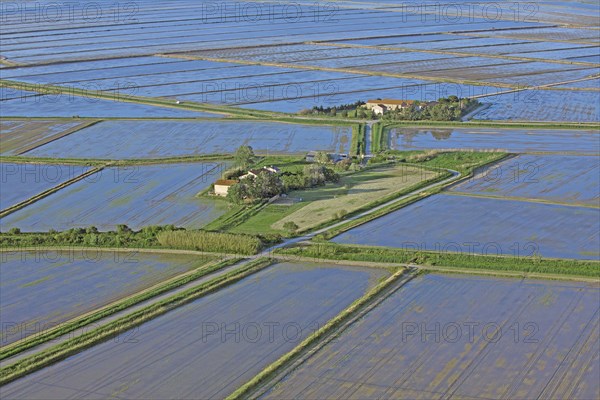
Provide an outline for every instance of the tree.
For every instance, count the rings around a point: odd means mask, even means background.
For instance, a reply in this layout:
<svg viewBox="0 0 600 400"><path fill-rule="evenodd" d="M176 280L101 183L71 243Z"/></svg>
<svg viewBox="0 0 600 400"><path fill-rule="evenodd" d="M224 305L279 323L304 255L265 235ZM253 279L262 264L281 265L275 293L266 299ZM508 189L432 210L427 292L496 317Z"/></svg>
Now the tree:
<svg viewBox="0 0 600 400"><path fill-rule="evenodd" d="M253 198L269 198L281 194L283 191L283 185L278 175L274 173L264 172L258 174L258 176L253 179L250 185L250 193Z"/></svg>
<svg viewBox="0 0 600 400"><path fill-rule="evenodd" d="M316 153L315 157L315 161L319 164L326 164L330 163L331 160L329 154L325 152L320 151Z"/></svg>
<svg viewBox="0 0 600 400"><path fill-rule="evenodd" d="M255 155L251 146L241 145L236 151L234 155L234 159L237 166L241 168L246 169L254 162Z"/></svg>
<svg viewBox="0 0 600 400"><path fill-rule="evenodd" d="M325 167L321 165L315 164L305 166L303 171L305 179L305 186L314 186L321 185L325 184L326 179L325 178Z"/></svg>
<svg viewBox="0 0 600 400"><path fill-rule="evenodd" d="M227 194L227 198L231 203L239 204L243 203L245 199L249 197L248 188L246 184L241 182L231 186L228 190Z"/></svg>

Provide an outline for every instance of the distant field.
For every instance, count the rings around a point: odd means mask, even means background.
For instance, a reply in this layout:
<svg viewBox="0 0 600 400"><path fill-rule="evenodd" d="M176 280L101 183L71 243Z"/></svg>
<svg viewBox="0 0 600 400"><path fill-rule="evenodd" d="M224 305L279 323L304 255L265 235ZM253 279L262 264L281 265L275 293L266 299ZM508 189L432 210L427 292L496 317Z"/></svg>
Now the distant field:
<svg viewBox="0 0 600 400"><path fill-rule="evenodd" d="M30 148L42 144L56 136L60 136L61 133L83 124L77 121L69 122L63 122L36 120L25 121L23 120L3 120L0 120L0 155L15 155L25 151Z"/></svg>
<svg viewBox="0 0 600 400"><path fill-rule="evenodd" d="M354 228L332 239L335 243L368 245L415 249L496 255L500 254L529 257L535 254L549 258L600 259L600 222L598 209L497 199L481 198L440 194L430 197Z"/></svg>
<svg viewBox="0 0 600 400"><path fill-rule="evenodd" d="M361 296L381 278L387 275L387 271L325 264L297 264L281 263L257 273L217 292L189 303L119 336L129 341L109 340L2 388L3 396L14 398L52 397L105 398L116 396L130 398L159 399L224 398L272 362L290 350Z"/></svg>
<svg viewBox="0 0 600 400"><path fill-rule="evenodd" d="M150 117L209 117L213 116L220 117L219 115L169 108L152 106L118 101L105 100L89 97L80 97L67 94L55 95L40 95L33 92L2 88L2 95L0 103L3 117L15 116L24 117Z"/></svg>
<svg viewBox="0 0 600 400"><path fill-rule="evenodd" d="M55 326L79 315L98 308L183 272L199 266L209 261L208 257L142 253L133 250L122 252L106 252L73 249L65 252L49 251L1 252L0 270L2 277L0 284L2 336L2 346L27 336Z"/></svg>
<svg viewBox="0 0 600 400"><path fill-rule="evenodd" d="M350 127L336 127L244 121L155 121L108 121L100 123L57 141L53 142L27 153L28 156L80 158L111 159L152 158L233 153L240 145L251 145L257 154L296 154L314 150L349 153L352 134Z"/></svg>
<svg viewBox="0 0 600 400"><path fill-rule="evenodd" d="M450 95L462 97L497 93L500 88L555 84L595 74L598 65L595 9L589 4L572 2L567 9L563 4L537 3L532 18L530 5L490 4L457 4L444 1L426 12L427 17L400 7L391 7L389 1L285 5L252 4L252 17L237 14L238 21L220 17L218 10L206 10L190 0L183 0L174 5L165 5L156 1L145 2L135 19L113 20L107 11L91 23L78 14L67 29L58 21L48 21L30 32L26 21L7 14L3 30L3 56L11 62L31 65L15 68L3 68L3 77L41 85L52 84L108 93L123 94L271 111L295 112L316 106L332 106L380 97L419 100L433 100ZM43 96L39 105L32 107L15 100L3 101L5 115L41 116L56 115L109 116L108 108L118 109L112 116L194 116L182 110L156 109L156 113L142 106L118 104L105 100L86 107L84 99L57 100L50 96ZM498 105L480 118L564 121L597 121L599 109L585 92L574 91L567 94L569 101L549 108L526 104L510 109L513 100L506 102L503 97L487 98ZM202 31L195 30L194 20L208 22ZM237 12L250 12L247 7L238 7Z"/></svg>
<svg viewBox="0 0 600 400"><path fill-rule="evenodd" d="M465 182L453 187L449 192L453 192L498 197L514 197L528 199L536 199L600 207L600 189L599 185L600 169L600 162L598 157L573 156L545 156L522 155L505 161L481 172Z"/></svg>
<svg viewBox="0 0 600 400"><path fill-rule="evenodd" d="M93 225L102 230L112 230L119 224L126 224L135 229L149 225L173 224L190 228L200 228L226 211L228 205L223 201L195 197L197 193L205 189L216 180L227 167L225 162L200 163L136 166L107 168L0 220L0 227L4 230L13 227L18 227L24 231L66 230L72 227L85 227Z"/></svg>
<svg viewBox="0 0 600 400"><path fill-rule="evenodd" d="M309 358L275 385L263 398L270 399L293 398L340 398L349 399L382 398L438 399L455 398L473 399L477 398L494 399L516 398L591 399L600 398L600 360L599 313L600 291L596 285L429 274L414 279Z"/></svg>
<svg viewBox="0 0 600 400"><path fill-rule="evenodd" d="M6 209L31 197L54 187L64 182L74 178L82 174L90 167L71 165L27 164L0 163L0 180L3 188L0 197L0 210Z"/></svg>
<svg viewBox="0 0 600 400"><path fill-rule="evenodd" d="M393 127L390 129L392 148L398 150L448 149L459 150L469 149L480 150L495 150L499 149L516 153L541 152L572 153L591 155L600 155L600 134L596 131L570 130L514 129L479 128L427 128Z"/></svg>

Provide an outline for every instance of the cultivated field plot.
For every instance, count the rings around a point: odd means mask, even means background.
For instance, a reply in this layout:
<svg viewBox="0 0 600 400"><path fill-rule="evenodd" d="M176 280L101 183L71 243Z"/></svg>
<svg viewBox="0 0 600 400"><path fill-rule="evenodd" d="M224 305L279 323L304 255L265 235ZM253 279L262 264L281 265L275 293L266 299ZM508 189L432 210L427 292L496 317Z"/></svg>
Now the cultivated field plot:
<svg viewBox="0 0 600 400"><path fill-rule="evenodd" d="M209 261L209 257L166 254L141 253L134 250L121 252L102 252L97 249L87 250L74 248L67 251L17 251L0 253L2 259L0 270L2 278L0 282L1 316L2 330L1 334L2 346L55 326L81 314L91 311L144 289L171 277L197 267Z"/></svg>
<svg viewBox="0 0 600 400"><path fill-rule="evenodd" d="M169 117L173 118L180 117L194 118L215 116L220 117L220 115L163 107L158 107L121 101L106 100L90 97L80 97L67 94L52 95L48 94L42 95L33 92L2 88L2 98L0 105L3 117L77 117ZM118 95L114 95L117 100Z"/></svg>
<svg viewBox="0 0 600 400"><path fill-rule="evenodd" d="M600 169L600 158L593 156L546 156L520 155L486 169L477 174L471 179L451 188L451 192L485 196L536 199L553 202L589 205L600 207L600 189L599 185Z"/></svg>
<svg viewBox="0 0 600 400"><path fill-rule="evenodd" d="M112 230L119 224L125 224L134 229L138 229L144 226L170 224L190 228L199 228L225 212L227 208L227 202L197 197L197 194L221 177L221 173L227 168L227 164L220 162L196 163L118 167L107 168L67 187L39 201L0 220L0 226L3 231L12 227L17 227L24 231L33 231L64 230L74 227L96 226L99 230Z"/></svg>
<svg viewBox="0 0 600 400"><path fill-rule="evenodd" d="M251 145L257 154L298 154L313 150L345 153L349 153L352 134L350 127L319 126L247 121L154 121L105 121L57 141L53 142L27 153L28 156L109 159L134 159L233 153L240 145Z"/></svg>
<svg viewBox="0 0 600 400"><path fill-rule="evenodd" d="M381 277L385 276L385 271L331 265L282 263L271 267L219 291L174 310L123 335L136 340L127 342L108 341L34 374L3 387L3 396L13 398L108 398L112 396L128 398L159 399L171 398L192 399L224 398L272 362L293 348L316 329L347 307Z"/></svg>
<svg viewBox="0 0 600 400"><path fill-rule="evenodd" d="M302 109L322 105L338 105L376 96L385 97L398 97L420 100L433 100L453 94L461 97L498 93L501 89L493 87L434 83L421 80L365 75L341 72L322 71L320 64L314 64L312 70L299 69L290 62L290 68L267 65L248 65L197 60L180 60L176 62L161 63L156 61L165 58L145 57L146 65L133 57L131 66L124 65L125 59L117 66L108 68L88 62L62 64L74 72L47 72L47 66L21 68L14 70L17 79L30 83L59 85L87 89L99 89L117 97L119 93L150 97L162 97L180 101L243 106L273 111L285 111L296 112ZM335 57L336 51L354 50L320 46L328 48L329 58L312 61L316 63L322 62L325 67L332 68L334 63L336 67L404 61L396 66L413 71L417 68L411 60L415 58L428 60L445 57L434 54L418 53L397 53L347 58ZM281 56L289 57L294 53L283 52ZM435 67L430 60L422 63ZM83 70L81 64L91 67ZM481 63L489 62L482 58ZM280 46L285 50L289 46Z"/></svg>
<svg viewBox="0 0 600 400"><path fill-rule="evenodd" d="M86 123L72 121L42 120L8 120L2 119L0 122L0 155L16 155L25 152L30 149L34 148L63 135L74 129L85 126Z"/></svg>
<svg viewBox="0 0 600 400"><path fill-rule="evenodd" d="M550 258L600 259L600 221L598 209L571 206L442 194L430 197L354 228L331 240L337 243L394 247L399 248L495 255L530 256L537 255Z"/></svg>
<svg viewBox="0 0 600 400"><path fill-rule="evenodd" d="M483 103L491 103L491 106L475 114L472 119L481 120L512 120L535 121L561 121L584 122L600 122L600 106L597 102L597 92L557 90L544 90L534 89L519 92L496 95L480 98L479 101Z"/></svg>
<svg viewBox="0 0 600 400"><path fill-rule="evenodd" d="M575 399L588 400L600 397L599 367L600 363L599 311L600 291L597 286L578 283L560 283L551 281L521 280L428 274L414 279L312 356L262 397L267 399L296 398L335 398L354 399L377 398L404 399Z"/></svg>
<svg viewBox="0 0 600 400"><path fill-rule="evenodd" d="M71 165L39 164L30 164L0 163L0 174L2 189L0 197L0 211L10 207L82 174L90 167Z"/></svg>
<svg viewBox="0 0 600 400"><path fill-rule="evenodd" d="M472 149L477 150L501 150L514 153L542 152L559 153L570 153L586 155L600 155L600 136L597 131L547 130L470 128L472 129L432 128L409 128L399 127L390 129L391 148L399 150L445 149L458 150Z"/></svg>

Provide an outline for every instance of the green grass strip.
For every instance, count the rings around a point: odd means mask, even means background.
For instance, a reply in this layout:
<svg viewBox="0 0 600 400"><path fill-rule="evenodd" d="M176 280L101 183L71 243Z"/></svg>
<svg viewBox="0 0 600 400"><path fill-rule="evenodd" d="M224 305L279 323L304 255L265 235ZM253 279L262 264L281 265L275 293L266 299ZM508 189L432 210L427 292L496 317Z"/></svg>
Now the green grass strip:
<svg viewBox="0 0 600 400"><path fill-rule="evenodd" d="M217 277L209 281L157 302L100 327L53 347L33 355L1 369L0 374L0 386L4 385L24 376L69 357L141 324L166 313L171 310L223 288L257 272L272 264L273 260L268 258L258 258L226 274Z"/></svg>
<svg viewBox="0 0 600 400"><path fill-rule="evenodd" d="M290 248L278 249L275 253L295 256L322 259L408 264L423 266L458 268L481 270L542 274L552 274L569 276L592 277L600 277L600 262L596 261L557 259L553 259L531 256L513 257L515 256L483 255L468 253L436 252L431 251L355 245L347 245L324 242Z"/></svg>

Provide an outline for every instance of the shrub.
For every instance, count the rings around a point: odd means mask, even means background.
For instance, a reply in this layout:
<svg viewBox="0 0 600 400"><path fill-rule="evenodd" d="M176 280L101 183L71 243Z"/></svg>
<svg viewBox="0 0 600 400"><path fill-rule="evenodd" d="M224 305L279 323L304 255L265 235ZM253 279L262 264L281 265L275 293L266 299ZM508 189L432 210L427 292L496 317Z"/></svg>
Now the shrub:
<svg viewBox="0 0 600 400"><path fill-rule="evenodd" d="M300 227L295 223L292 221L288 221L283 224L283 228L288 231L293 233L294 232Z"/></svg>

